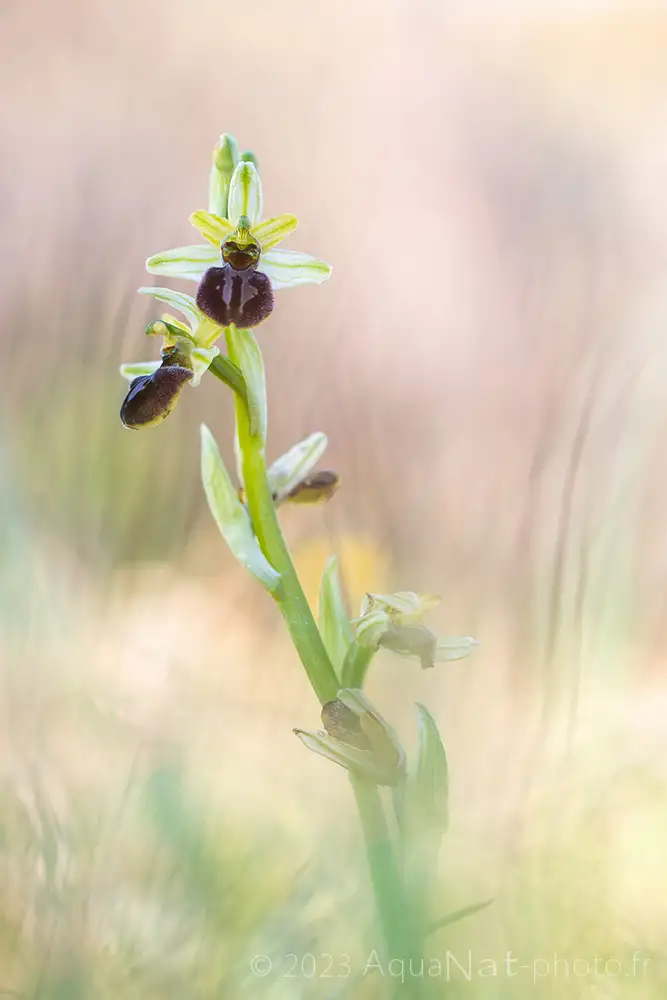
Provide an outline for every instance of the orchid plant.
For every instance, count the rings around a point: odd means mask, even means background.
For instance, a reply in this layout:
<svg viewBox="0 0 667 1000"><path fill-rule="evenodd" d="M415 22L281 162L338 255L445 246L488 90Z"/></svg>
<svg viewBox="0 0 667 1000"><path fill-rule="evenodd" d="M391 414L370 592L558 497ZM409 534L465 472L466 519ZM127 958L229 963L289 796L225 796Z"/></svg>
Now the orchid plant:
<svg viewBox="0 0 667 1000"><path fill-rule="evenodd" d="M340 485L337 473L316 468L327 446L327 436L317 431L269 465L266 460L268 416L263 358L253 330L274 311L274 291L329 279L332 267L309 254L276 247L298 226L293 214L262 219L263 195L256 161L252 153L241 153L234 138L224 134L214 149L207 210L196 210L190 220L206 242L162 252L148 258L146 268L151 274L197 282L195 297L158 286L139 289L182 315L180 320L168 312L148 326L146 333L162 338L161 359L121 365L121 374L131 382L120 412L125 427L136 429L158 423L171 413L186 382L196 387L208 371L235 393L237 481L225 467L213 435L206 425L201 428L201 475L209 507L223 538L239 562L262 584L277 604L321 708L322 729L293 731L306 747L348 770L359 812L387 957L417 957L429 930L481 908L484 902L449 916L430 912L427 873L434 874L441 839L448 824L448 771L445 751L436 723L426 708L418 705L419 737L416 754L410 762L398 736L362 692L365 676L375 652L381 647L420 661L422 668L468 656L477 644L471 637L439 638L424 624L424 617L440 602L437 594L367 594L357 617L351 617L345 602L335 556L328 561L322 577L317 623L294 568L276 513L280 504L326 502ZM426 987L417 981L402 986L404 996L421 996ZM386 787L393 790L387 802L380 790ZM216 342L226 345L224 355Z"/></svg>

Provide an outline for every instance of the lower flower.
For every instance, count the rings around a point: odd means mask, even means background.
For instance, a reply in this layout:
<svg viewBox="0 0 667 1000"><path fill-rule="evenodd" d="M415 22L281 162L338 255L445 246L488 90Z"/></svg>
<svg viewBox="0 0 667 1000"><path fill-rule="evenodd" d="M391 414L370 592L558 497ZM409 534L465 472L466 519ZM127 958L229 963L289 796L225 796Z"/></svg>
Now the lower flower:
<svg viewBox="0 0 667 1000"><path fill-rule="evenodd" d="M137 429L157 424L166 418L175 406L183 386L193 378L193 371L187 364L187 359L173 348L164 352L162 364L151 374L139 376L132 380L129 390L121 406L120 415L123 425L129 429Z"/></svg>
<svg viewBox="0 0 667 1000"><path fill-rule="evenodd" d="M322 722L326 731L309 732L295 728L294 732L308 748L373 783L379 785L398 786L406 775L406 760L404 751L395 732L376 711L363 692L356 689L342 689L335 700L326 703L322 709Z"/></svg>

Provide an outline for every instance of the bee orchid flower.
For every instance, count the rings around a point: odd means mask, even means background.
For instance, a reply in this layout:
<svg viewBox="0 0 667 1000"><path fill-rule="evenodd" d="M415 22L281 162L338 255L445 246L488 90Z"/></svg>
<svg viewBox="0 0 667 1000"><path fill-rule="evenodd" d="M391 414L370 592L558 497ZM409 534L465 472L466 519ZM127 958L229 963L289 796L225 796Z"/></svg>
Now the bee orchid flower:
<svg viewBox="0 0 667 1000"><path fill-rule="evenodd" d="M470 655L479 643L471 637L438 637L421 622L425 615L440 603L439 594L419 594L412 592L398 592L390 595L367 593L363 601L360 616L354 620L356 640L360 645L375 649L382 647L390 649L403 656L418 658L423 669L434 667L435 662L461 659Z"/></svg>
<svg viewBox="0 0 667 1000"><path fill-rule="evenodd" d="M269 316L273 308L275 290L311 283L319 284L329 278L332 270L329 264L309 254L291 250L277 249L277 245L294 231L299 221L294 215L286 214L262 220L263 196L261 180L255 163L242 159L235 166L229 182L226 217L216 213L212 207L220 208L220 198L212 197L209 209L196 211L189 220L205 239L207 244L175 248L152 256L145 263L149 273L198 282L197 303L202 312L223 326L234 324L241 328L252 328ZM215 173L219 168L215 156L210 189L215 191Z"/></svg>
<svg viewBox="0 0 667 1000"><path fill-rule="evenodd" d="M166 288L141 288L140 293L150 295L180 311L188 319L186 323L169 314L164 314L161 320L149 324L145 333L154 336L162 336L162 360L121 364L120 373L132 383L121 408L121 420L125 426L134 429L159 423L171 412L186 381L195 386L199 385L202 376L220 352L214 341L222 334L223 329L201 313L192 297Z"/></svg>
<svg viewBox="0 0 667 1000"><path fill-rule="evenodd" d="M341 689L335 699L324 704L321 715L324 731L310 732L299 729L293 730L306 747L378 785L398 786L406 775L406 756L396 733L377 712L363 692L357 689Z"/></svg>

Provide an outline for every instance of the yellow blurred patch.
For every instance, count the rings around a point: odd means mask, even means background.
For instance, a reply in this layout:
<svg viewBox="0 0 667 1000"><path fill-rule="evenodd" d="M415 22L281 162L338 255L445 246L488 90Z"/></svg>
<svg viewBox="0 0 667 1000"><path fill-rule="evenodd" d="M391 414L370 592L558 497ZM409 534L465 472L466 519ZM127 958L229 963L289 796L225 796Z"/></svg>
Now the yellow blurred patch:
<svg viewBox="0 0 667 1000"><path fill-rule="evenodd" d="M362 598L367 591L377 588L381 590L387 586L390 562L388 554L372 541L352 535L345 535L340 538L335 553L338 557L344 591L349 596L352 616L357 614ZM333 552L331 541L327 538L314 538L297 547L294 553L295 563L305 591L309 601L314 608L317 604L321 577L326 562Z"/></svg>

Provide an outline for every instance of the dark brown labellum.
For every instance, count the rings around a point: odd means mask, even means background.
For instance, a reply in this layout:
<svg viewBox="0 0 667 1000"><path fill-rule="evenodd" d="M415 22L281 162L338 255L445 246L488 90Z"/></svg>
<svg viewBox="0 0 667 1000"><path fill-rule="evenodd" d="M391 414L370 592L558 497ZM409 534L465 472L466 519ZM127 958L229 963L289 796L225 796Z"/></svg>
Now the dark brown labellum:
<svg viewBox="0 0 667 1000"><path fill-rule="evenodd" d="M253 328L269 316L273 309L274 297L269 278L261 272L255 270L237 271L229 263L219 267L209 268L202 277L197 293L196 302L199 309L208 317L223 326L235 325L239 328Z"/></svg>
<svg viewBox="0 0 667 1000"><path fill-rule="evenodd" d="M164 365L150 375L139 376L132 381L128 392L122 404L120 412L121 421L126 428L136 429L157 424L167 417L176 404L179 395L185 383L193 377L193 371L179 365Z"/></svg>
<svg viewBox="0 0 667 1000"><path fill-rule="evenodd" d="M291 490L286 499L293 503L314 504L327 502L334 495L340 484L340 478L336 472L328 470L322 470L304 479Z"/></svg>
<svg viewBox="0 0 667 1000"><path fill-rule="evenodd" d="M358 716L339 699L335 699L324 704L321 714L322 722L327 733L331 736L359 749L370 750L372 745L363 731Z"/></svg>
<svg viewBox="0 0 667 1000"><path fill-rule="evenodd" d="M429 629L422 625L414 625L404 626L394 624L379 638L379 645L401 654L417 656L420 660L423 669L434 667L437 644L437 638Z"/></svg>

